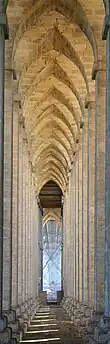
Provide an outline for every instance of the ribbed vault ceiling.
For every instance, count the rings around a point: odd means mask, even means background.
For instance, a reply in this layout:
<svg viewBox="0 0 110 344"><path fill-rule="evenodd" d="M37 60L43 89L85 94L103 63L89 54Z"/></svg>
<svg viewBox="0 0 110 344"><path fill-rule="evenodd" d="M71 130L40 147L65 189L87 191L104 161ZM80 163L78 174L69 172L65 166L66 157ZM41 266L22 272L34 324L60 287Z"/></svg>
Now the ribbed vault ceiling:
<svg viewBox="0 0 110 344"><path fill-rule="evenodd" d="M86 97L94 93L94 81L92 81L92 69L94 61L97 62L99 56L98 55L97 38L99 34L101 42L101 30L104 14L104 10L103 1L95 0L88 1L84 0L78 1L74 0L9 0L8 11L7 9L10 32L10 37L13 47L12 53L13 59L13 67L16 71L17 79L15 83L15 90L20 96L25 125L28 141L28 145L34 173L37 193L39 193L44 184L50 180L56 181L64 194L68 181L68 174L72 167L75 152L78 144L76 143L80 137L80 123L85 120L86 113L85 106L85 101ZM93 15L100 13L100 20Z"/></svg>

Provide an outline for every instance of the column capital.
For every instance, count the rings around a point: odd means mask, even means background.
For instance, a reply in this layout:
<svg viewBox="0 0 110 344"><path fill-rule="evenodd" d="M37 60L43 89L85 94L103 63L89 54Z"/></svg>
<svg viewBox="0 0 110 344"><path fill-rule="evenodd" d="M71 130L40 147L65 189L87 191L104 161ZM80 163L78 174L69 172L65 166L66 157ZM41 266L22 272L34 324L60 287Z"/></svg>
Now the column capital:
<svg viewBox="0 0 110 344"><path fill-rule="evenodd" d="M106 13L103 25L102 32L102 39L105 40L107 39L108 29L109 31L110 25L110 1L108 0L103 0L105 8L105 11Z"/></svg>
<svg viewBox="0 0 110 344"><path fill-rule="evenodd" d="M82 116L80 119L80 129L83 129L84 124L84 120Z"/></svg>
<svg viewBox="0 0 110 344"><path fill-rule="evenodd" d="M29 163L32 168L32 163L30 155L29 157Z"/></svg>
<svg viewBox="0 0 110 344"><path fill-rule="evenodd" d="M23 137L23 140L26 144L27 146L28 142L26 135Z"/></svg>
<svg viewBox="0 0 110 344"><path fill-rule="evenodd" d="M19 93L14 93L13 96L13 101L17 102L21 102L21 98Z"/></svg>
<svg viewBox="0 0 110 344"><path fill-rule="evenodd" d="M9 31L7 17L6 13L1 13L0 16L0 26L4 29L4 33L5 39L8 39L9 37Z"/></svg>
<svg viewBox="0 0 110 344"><path fill-rule="evenodd" d="M21 110L21 101L15 100L13 100L13 106L19 108L17 109ZM20 120L19 123L21 120L20 118Z"/></svg>
<svg viewBox="0 0 110 344"><path fill-rule="evenodd" d="M73 153L75 153L74 156L75 157L74 162L75 162L75 164L78 159L79 147L78 145L78 149L75 149L77 150Z"/></svg>
<svg viewBox="0 0 110 344"><path fill-rule="evenodd" d="M30 151L28 147L28 162L30 159Z"/></svg>
<svg viewBox="0 0 110 344"><path fill-rule="evenodd" d="M20 125L21 124L24 129L25 127L25 119L23 115L21 114L20 113L19 120Z"/></svg>
<svg viewBox="0 0 110 344"><path fill-rule="evenodd" d="M80 143L79 142L79 137L77 135L76 140L76 144Z"/></svg>
<svg viewBox="0 0 110 344"><path fill-rule="evenodd" d="M96 75L98 71L105 71L106 73L106 61L99 60L95 60L97 61L94 61L92 71L92 80L95 80L96 79Z"/></svg>
<svg viewBox="0 0 110 344"><path fill-rule="evenodd" d="M34 166L33 165L32 163L31 167L32 165L32 173L35 173L36 170Z"/></svg>
<svg viewBox="0 0 110 344"><path fill-rule="evenodd" d="M68 172L67 177L68 179L68 181L71 175L71 168Z"/></svg>
<svg viewBox="0 0 110 344"><path fill-rule="evenodd" d="M14 69L12 68L5 68L5 74L6 72L10 73L8 72L12 73L13 79L13 80L17 80L16 73Z"/></svg>
<svg viewBox="0 0 110 344"><path fill-rule="evenodd" d="M85 107L87 110L90 103L94 103L95 101L95 93L91 93L93 94L87 94L85 98Z"/></svg>

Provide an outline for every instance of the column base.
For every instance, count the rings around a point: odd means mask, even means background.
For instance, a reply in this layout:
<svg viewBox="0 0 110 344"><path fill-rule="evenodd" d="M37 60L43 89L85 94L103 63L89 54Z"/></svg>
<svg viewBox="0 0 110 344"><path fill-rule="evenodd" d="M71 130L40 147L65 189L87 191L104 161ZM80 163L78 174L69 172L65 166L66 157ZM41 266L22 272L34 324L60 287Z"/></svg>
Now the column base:
<svg viewBox="0 0 110 344"><path fill-rule="evenodd" d="M19 320L19 316L17 319L16 310L14 309L9 310L11 311L4 311L6 319L7 319L7 325L9 329L10 327L11 331L11 338L10 340L18 341L22 339L22 328ZM11 342L9 343L11 344Z"/></svg>
<svg viewBox="0 0 110 344"><path fill-rule="evenodd" d="M93 310L91 315L87 322L86 326L87 328L88 334L90 335L94 334L94 331L97 326L100 322L100 320L103 315L103 313L101 312L97 312Z"/></svg>
<svg viewBox="0 0 110 344"><path fill-rule="evenodd" d="M79 336L83 338L85 343L88 342L88 334L86 324L90 317L91 317L92 309L91 309L86 305L83 304L78 301L68 297L68 298L63 300L62 305L64 309L65 309L72 321L76 329L76 331L79 335Z"/></svg>
<svg viewBox="0 0 110 344"><path fill-rule="evenodd" d="M0 343L5 344L7 344L11 341L12 337L12 333L11 329L6 327L3 331L0 331Z"/></svg>
<svg viewBox="0 0 110 344"><path fill-rule="evenodd" d="M11 327L8 327L8 321L6 316L2 316L1 318L0 316L0 343L5 344L16 344L17 342L16 338L13 337L12 331Z"/></svg>
<svg viewBox="0 0 110 344"><path fill-rule="evenodd" d="M105 316L101 317L100 321L96 327L95 328L94 332L94 336L89 338L89 344L110 344L110 317L106 317Z"/></svg>
<svg viewBox="0 0 110 344"><path fill-rule="evenodd" d="M13 322L16 320L16 311L12 309L8 310L10 311L5 311L4 309L3 314L3 315L7 317L7 319L8 323Z"/></svg>
<svg viewBox="0 0 110 344"><path fill-rule="evenodd" d="M4 330L7 326L8 320L7 322L7 317L5 316L1 316L0 319L0 332L4 331Z"/></svg>
<svg viewBox="0 0 110 344"><path fill-rule="evenodd" d="M9 311L4 311L3 317L0 318L0 344L2 343L5 344L14 344L22 340L23 334L27 329L28 327L29 322L32 316L36 311L39 307L40 301L39 303L39 298L33 301L31 298L21 305L17 305L19 306L15 308L17 309L12 309Z"/></svg>
<svg viewBox="0 0 110 344"><path fill-rule="evenodd" d="M19 320L20 326L20 327L22 334L22 336L24 332L27 331L28 326L30 321L32 317L35 313L38 308L40 307L40 302L38 297L37 299L33 301L32 299L27 300L26 302L21 305L18 309L19 316L17 316Z"/></svg>

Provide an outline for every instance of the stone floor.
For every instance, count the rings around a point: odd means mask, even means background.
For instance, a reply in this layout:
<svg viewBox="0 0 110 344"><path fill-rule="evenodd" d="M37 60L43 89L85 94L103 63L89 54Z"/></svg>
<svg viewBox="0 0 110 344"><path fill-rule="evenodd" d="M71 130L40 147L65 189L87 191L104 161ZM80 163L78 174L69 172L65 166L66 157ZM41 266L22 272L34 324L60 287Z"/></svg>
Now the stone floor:
<svg viewBox="0 0 110 344"><path fill-rule="evenodd" d="M56 305L51 305L53 306L46 306L42 308L39 309L33 317L28 325L28 329L27 330L24 334L22 341L20 343L38 343L61 344L59 343L65 344L69 343L70 344L84 344L84 342L79 336L73 324L70 320L68 316L65 312L61 307Z"/></svg>

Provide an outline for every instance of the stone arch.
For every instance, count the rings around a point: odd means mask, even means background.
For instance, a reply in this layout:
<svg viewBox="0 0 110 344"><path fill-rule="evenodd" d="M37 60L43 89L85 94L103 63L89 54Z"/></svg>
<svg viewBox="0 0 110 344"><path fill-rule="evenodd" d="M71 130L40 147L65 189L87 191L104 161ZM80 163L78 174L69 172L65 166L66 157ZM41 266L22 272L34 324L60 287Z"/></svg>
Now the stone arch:
<svg viewBox="0 0 110 344"><path fill-rule="evenodd" d="M37 156L34 167L35 167L36 170L37 168L37 164L39 164L39 161L40 159L40 163L49 157L54 159L63 170L65 175L67 175L67 170L64 164L60 158L58 152L55 151L54 153L52 149L51 150L47 149L49 150L46 150L46 152L42 153L40 157Z"/></svg>
<svg viewBox="0 0 110 344"><path fill-rule="evenodd" d="M54 61L55 62L51 63L52 64L45 67L44 66L43 73L46 68L46 75L48 78L51 74L52 75L54 76L56 80L60 81L60 82L68 87L71 91L75 97L77 101L79 108L81 112L81 116L84 117L85 111L83 103L79 93L75 87L74 84L67 74L63 69L58 63L57 61ZM30 88L29 91L28 95L32 92L33 88L32 84L31 86L31 90ZM44 72L43 75L43 79L41 78L42 81L44 78ZM77 117L76 120L77 121L78 121ZM41 75L42 71L40 74ZM26 100L25 101L26 103ZM24 104L25 106L25 103Z"/></svg>
<svg viewBox="0 0 110 344"><path fill-rule="evenodd" d="M84 105L79 93L75 87L73 82L70 78L69 80L69 77L65 71L64 71L62 67L57 64L55 66L54 74L55 72L55 77L62 81L63 82L70 88L72 92L75 96L79 104L82 115L84 117L85 112L84 107Z"/></svg>
<svg viewBox="0 0 110 344"><path fill-rule="evenodd" d="M40 175L40 173L42 169L44 171L46 166L48 165L46 164L51 165L51 164L54 165L55 169L58 170L59 170L59 173L60 171L65 181L66 184L67 182L67 177L63 170L62 165L56 163L59 161L57 159L55 160L52 155L50 157L50 153L48 156L43 159L41 157L40 168L38 170Z"/></svg>
<svg viewBox="0 0 110 344"><path fill-rule="evenodd" d="M48 172L48 174L41 179L40 178L39 186L37 185L36 184L37 188L37 192L39 195L40 191L45 184L50 180L52 180L57 183L60 188L62 192L63 195L65 190L64 186L59 179L57 175L57 178L56 175L52 172Z"/></svg>
<svg viewBox="0 0 110 344"><path fill-rule="evenodd" d="M63 132L60 128L59 132L52 134L52 141L55 141L57 144L58 146L58 143L61 149L62 152L62 150L65 151L65 154L69 163L72 162L73 158L73 151L71 150L71 146L70 146L68 141L66 136L64 136ZM36 136L35 135L35 139L32 140L32 146L34 147L31 147L31 152L33 152L33 157L35 162L35 158L37 156L36 140ZM34 158L34 152L32 148L35 147L35 156ZM44 126L43 125L42 130L45 129L46 129L45 123ZM62 132L63 136L63 140L60 136ZM47 127L49 123L48 121L47 125ZM69 150L68 144L70 147L70 148ZM57 127L58 129L58 126Z"/></svg>
<svg viewBox="0 0 110 344"><path fill-rule="evenodd" d="M41 113L37 119L36 125L35 126L32 131L31 136L35 135L34 134L34 132L37 136L38 134L42 123L43 126L44 121L48 120L51 115L51 119L54 120L53 118L55 117L56 124L58 122L60 128L60 126L59 122L63 124L62 125L63 130L67 135L68 131L71 138L72 136L72 140L71 141L69 137L68 138L68 134L67 136L71 146L72 148L72 141L73 141L74 144L76 137L75 139L74 130L72 130L71 126L68 119L60 109L54 104L50 104L49 106L45 108L44 106L44 110ZM48 111L49 109L49 113Z"/></svg>
<svg viewBox="0 0 110 344"><path fill-rule="evenodd" d="M49 209L47 213L44 214L43 218L43 222L44 226L45 224L49 219L54 219L60 226L61 222L61 218L59 214L57 213L59 212L55 212L54 209Z"/></svg>
<svg viewBox="0 0 110 344"><path fill-rule="evenodd" d="M56 146L56 145L52 143L53 144L50 144L44 148L42 150L41 148L41 144L39 147L39 151L37 153L36 159L35 162L36 165L37 161L39 161L41 156L43 156L44 153L44 155L48 153L47 152L51 151L53 155L53 152L55 155L57 151L57 154L60 158L61 163L62 161L62 157L63 159L63 165L65 161L65 169L69 168L68 167L68 161L65 156L63 152L61 150L60 152L59 146Z"/></svg>
<svg viewBox="0 0 110 344"><path fill-rule="evenodd" d="M80 72L84 80L86 87L88 93L89 91L88 82L86 73L84 67L84 66L79 56L71 44L64 35L61 34L56 26L54 26L54 27L49 34L44 37L43 41L40 46L38 45L36 45L36 51L35 56L31 57L30 65L27 65L27 71L31 65L32 63L33 65L36 60L40 60L42 56L42 52L43 50L43 55L47 54L52 50L53 50L58 54L56 55L61 54L63 55L75 65ZM13 58L14 60L14 55Z"/></svg>
<svg viewBox="0 0 110 344"><path fill-rule="evenodd" d="M45 95L43 95L38 104L39 106L43 106L42 105L43 102L45 105L45 101L50 99L48 98L50 97L54 98L52 99L59 102L58 103L64 106L69 111L73 118L75 123L76 123L77 129L79 133L79 124L81 116L78 120L76 112L71 101L65 96L65 93L62 93L64 92L57 87L59 86L53 85L50 89ZM28 103L27 106L25 109L25 114L26 112L26 110L28 106ZM47 86L48 84L48 78L47 80ZM40 116L37 116L37 120L39 117ZM53 103L54 105L54 102Z"/></svg>
<svg viewBox="0 0 110 344"><path fill-rule="evenodd" d="M52 0L54 1L47 0L49 1L42 0L42 4L40 0L38 2L33 5L30 11L25 16L23 21L20 25L17 33L14 45L14 50L15 52L18 43L23 34L28 27L36 24L37 22L38 17L45 12L50 13L48 12L55 11L60 13L64 16L68 18L71 22L75 22L80 28L84 33L88 39L92 47L94 55L95 60L97 60L97 47L95 38L91 25L90 25L87 17L82 7L79 2L75 0L71 3L67 0L65 0L65 5L63 0Z"/></svg>
<svg viewBox="0 0 110 344"><path fill-rule="evenodd" d="M43 164L42 169L42 171L40 167L39 173L39 177L38 180L43 177L41 176L44 175L45 172L45 176L48 171L52 172L58 176L62 183L62 186L63 184L66 188L66 185L67 181L64 175L57 165L51 160L51 161L46 164L48 165Z"/></svg>

